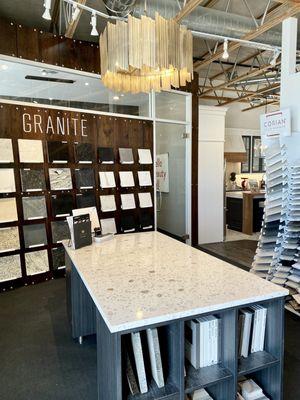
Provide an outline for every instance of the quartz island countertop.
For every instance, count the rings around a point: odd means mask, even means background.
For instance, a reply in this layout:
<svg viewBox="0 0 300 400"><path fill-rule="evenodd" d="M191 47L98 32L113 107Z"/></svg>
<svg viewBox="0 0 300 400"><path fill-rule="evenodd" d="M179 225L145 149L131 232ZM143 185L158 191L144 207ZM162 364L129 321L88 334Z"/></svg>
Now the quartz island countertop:
<svg viewBox="0 0 300 400"><path fill-rule="evenodd" d="M74 251L64 243L65 248L101 315L112 333L191 316L255 302L284 296L288 294L287 290L264 280L205 253L186 245L158 232L150 232L121 235L116 235L112 240L88 246Z"/></svg>

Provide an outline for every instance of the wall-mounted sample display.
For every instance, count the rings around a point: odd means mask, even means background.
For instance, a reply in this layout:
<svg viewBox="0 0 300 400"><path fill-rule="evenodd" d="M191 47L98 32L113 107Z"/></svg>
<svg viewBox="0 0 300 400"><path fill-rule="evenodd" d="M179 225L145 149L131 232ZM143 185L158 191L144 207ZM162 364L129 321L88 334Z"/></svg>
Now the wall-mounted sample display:
<svg viewBox="0 0 300 400"><path fill-rule="evenodd" d="M73 207L73 197L71 193L59 193L51 196L52 211L52 215L56 217L64 216L68 216L71 215Z"/></svg>
<svg viewBox="0 0 300 400"><path fill-rule="evenodd" d="M54 243L58 243L64 240L70 239L70 233L67 221L63 220L59 221L53 221L51 222L52 238Z"/></svg>
<svg viewBox="0 0 300 400"><path fill-rule="evenodd" d="M136 223L133 215L125 213L127 214L122 213L121 216L121 231L124 233L134 232L136 229Z"/></svg>
<svg viewBox="0 0 300 400"><path fill-rule="evenodd" d="M141 187L148 186L152 186L152 182L151 175L150 171L138 171L138 175L139 185Z"/></svg>
<svg viewBox="0 0 300 400"><path fill-rule="evenodd" d="M0 252L4 252L18 250L20 247L19 236L19 232L18 227L6 227L4 228L0 228Z"/></svg>
<svg viewBox="0 0 300 400"><path fill-rule="evenodd" d="M77 189L90 189L95 187L95 185L94 170L89 168L83 168L79 169L75 169L75 173L76 185Z"/></svg>
<svg viewBox="0 0 300 400"><path fill-rule="evenodd" d="M138 149L139 163L140 164L152 164L152 159L151 150L149 149Z"/></svg>
<svg viewBox="0 0 300 400"><path fill-rule="evenodd" d="M139 203L140 208L148 208L153 207L152 199L151 197L151 193L149 192L141 192L143 193L138 193Z"/></svg>
<svg viewBox="0 0 300 400"><path fill-rule="evenodd" d="M69 160L69 154L68 143L66 142L54 141L50 141L46 144L48 145L48 154L49 162L52 163L67 163Z"/></svg>
<svg viewBox="0 0 300 400"><path fill-rule="evenodd" d="M49 168L49 172L50 186L51 190L68 190L72 189L72 183L71 172L69 168Z"/></svg>
<svg viewBox="0 0 300 400"><path fill-rule="evenodd" d="M20 256L18 255L12 255L10 256L6 256L0 257L0 282L3 282L12 280L17 279L22 277L20 258Z"/></svg>
<svg viewBox="0 0 300 400"><path fill-rule="evenodd" d="M47 240L46 229L45 224L32 224L30 225L24 225L23 228L25 247L28 248L36 247L45 245L47 244Z"/></svg>
<svg viewBox="0 0 300 400"><path fill-rule="evenodd" d="M117 230L115 220L114 218L109 218L105 219L101 219L100 222L102 233L103 234L110 234L108 233L116 234L117 232Z"/></svg>
<svg viewBox="0 0 300 400"><path fill-rule="evenodd" d="M26 192L35 191L41 191L46 189L46 185L45 181L44 170L42 169L32 169L26 168L20 170L21 178L22 191Z"/></svg>
<svg viewBox="0 0 300 400"><path fill-rule="evenodd" d="M114 149L110 147L102 147L98 148L98 159L100 163L105 164L113 164L115 160L114 153Z"/></svg>
<svg viewBox="0 0 300 400"><path fill-rule="evenodd" d="M49 266L48 255L47 250L39 250L41 251L36 251L28 253L25 253L25 257L26 273L28 275L33 275L46 272L49 271Z"/></svg>
<svg viewBox="0 0 300 400"><path fill-rule="evenodd" d="M32 196L28 197L22 197L23 212L24 220L31 220L45 218L47 217L47 211L45 197L43 196Z"/></svg>
<svg viewBox="0 0 300 400"><path fill-rule="evenodd" d="M154 220L153 215L148 212L144 211L142 211L140 217L140 225L142 229L142 230L153 229L154 225Z"/></svg>
<svg viewBox="0 0 300 400"><path fill-rule="evenodd" d="M43 147L42 142L41 140L19 139L18 138L19 158L20 162L23 163L43 163L44 161Z"/></svg>
<svg viewBox="0 0 300 400"><path fill-rule="evenodd" d="M100 198L101 211L104 212L111 212L116 210L116 206L115 197L114 195L101 195Z"/></svg>
<svg viewBox="0 0 300 400"><path fill-rule="evenodd" d="M18 220L18 216L16 203L16 199L14 198L3 198L1 199L0 200L0 223L13 222Z"/></svg>
<svg viewBox="0 0 300 400"><path fill-rule="evenodd" d="M135 185L134 179L132 171L119 171L120 182L120 186L123 187L134 187Z"/></svg>
<svg viewBox="0 0 300 400"><path fill-rule="evenodd" d="M89 143L75 143L75 159L77 163L88 164L93 162L94 160L94 152L93 145Z"/></svg>
<svg viewBox="0 0 300 400"><path fill-rule="evenodd" d="M134 161L132 148L119 148L119 153L120 163L123 164L134 164Z"/></svg>
<svg viewBox="0 0 300 400"><path fill-rule="evenodd" d="M16 191L14 169L10 168L1 168L0 171L0 193L11 193Z"/></svg>
<svg viewBox="0 0 300 400"><path fill-rule="evenodd" d="M135 201L134 194L121 194L121 208L124 210L135 209L136 207Z"/></svg>
<svg viewBox="0 0 300 400"><path fill-rule="evenodd" d="M99 171L100 183L100 187L103 188L112 188L116 187L116 185L114 173L113 171L101 171L100 173Z"/></svg>
<svg viewBox="0 0 300 400"><path fill-rule="evenodd" d="M53 268L55 270L65 267L65 251L63 246L56 248L54 248L50 251L52 252Z"/></svg>
<svg viewBox="0 0 300 400"><path fill-rule="evenodd" d="M12 140L8 138L1 138L0 141L0 163L12 163L14 160L12 144Z"/></svg>
<svg viewBox="0 0 300 400"><path fill-rule="evenodd" d="M82 193L76 194L76 196L77 208L81 208L92 207L96 206L96 200L94 192L88 192L90 191Z"/></svg>

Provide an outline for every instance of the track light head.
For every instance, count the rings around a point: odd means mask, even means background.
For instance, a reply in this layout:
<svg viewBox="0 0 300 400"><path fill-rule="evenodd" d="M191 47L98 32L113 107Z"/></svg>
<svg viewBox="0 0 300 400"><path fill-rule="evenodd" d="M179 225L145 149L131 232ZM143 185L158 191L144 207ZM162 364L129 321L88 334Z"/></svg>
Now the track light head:
<svg viewBox="0 0 300 400"><path fill-rule="evenodd" d="M92 36L98 36L99 34L97 30L97 18L95 13L93 13L91 17L91 20L90 25L92 26L91 35Z"/></svg>
<svg viewBox="0 0 300 400"><path fill-rule="evenodd" d="M229 56L228 49L228 39L226 39L224 40L223 49L223 53L222 57L224 60L228 60Z"/></svg>
<svg viewBox="0 0 300 400"><path fill-rule="evenodd" d="M76 21L78 18L80 13L80 9L75 3L72 8L72 22Z"/></svg>
<svg viewBox="0 0 300 400"><path fill-rule="evenodd" d="M45 8L44 12L42 16L42 18L46 20L50 20L52 19L51 16L50 12L51 6L51 0L45 0L44 3L44 8Z"/></svg>

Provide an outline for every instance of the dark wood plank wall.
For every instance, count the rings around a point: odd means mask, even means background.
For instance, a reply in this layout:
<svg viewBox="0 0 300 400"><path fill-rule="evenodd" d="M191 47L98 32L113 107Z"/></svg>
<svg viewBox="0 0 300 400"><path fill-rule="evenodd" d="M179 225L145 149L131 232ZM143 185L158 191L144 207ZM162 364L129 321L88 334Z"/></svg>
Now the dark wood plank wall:
<svg viewBox="0 0 300 400"><path fill-rule="evenodd" d="M139 207L138 192L150 192L154 203L154 187L139 188L137 171L150 170L153 184L153 165L139 165L137 148L147 148L153 150L153 123L149 121L70 111L65 111L40 107L20 106L2 103L0 107L0 138L12 138L15 163L0 164L0 168L14 168L16 187L16 193L0 194L0 198L11 197L16 197L19 221L9 223L0 223L0 228L10 226L19 226L19 235L21 250L7 253L1 253L1 257L14 254L20 254L22 270L22 279L0 284L0 290L25 284L34 283L62 275L64 270L53 271L51 249L58 247L52 240L51 221L58 221L66 218L53 216L51 202L51 195L62 193L71 193L73 197L73 208L78 208L76 194L85 192L86 190L77 189L75 183L75 168L90 168L94 169L95 189L92 189L95 195L99 218L115 218L118 231L120 234L120 222L122 213L133 214L137 225L139 223L141 211ZM46 134L46 128L47 120L50 115L54 122L57 117L64 118L75 118L80 122L83 118L87 127L85 132L87 136L74 135ZM43 141L44 164L19 163L18 139L39 139ZM48 218L39 220L29 221L23 219L22 198L36 195L44 195L46 199ZM37 192L22 192L20 169L25 168L43 168L46 179L46 190ZM48 256L50 269L49 273L38 275L26 276L25 252L48 250ZM24 237L22 226L36 223L45 223L48 244L34 249L25 249ZM49 168L70 168L73 185L73 190L51 191L48 172ZM47 141L65 141L69 143L69 162L65 164L55 164L48 162ZM92 143L94 150L94 163L87 165L82 165L75 162L74 142ZM29 114L33 122L33 115L38 113L42 118L42 127L43 133L33 131L28 133L24 132L23 125L23 113ZM116 163L112 165L101 165L97 160L97 147L113 147ZM114 171L117 187L113 189L100 189L99 171ZM117 206L117 212L101 212L99 195L114 194ZM135 183L135 188L121 188L118 172L122 170L133 171ZM132 148L135 161L134 165L120 165L118 151L120 147ZM120 193L134 193L137 209L121 211ZM154 217L154 208L143 209ZM70 132L73 132L74 124L71 119Z"/></svg>

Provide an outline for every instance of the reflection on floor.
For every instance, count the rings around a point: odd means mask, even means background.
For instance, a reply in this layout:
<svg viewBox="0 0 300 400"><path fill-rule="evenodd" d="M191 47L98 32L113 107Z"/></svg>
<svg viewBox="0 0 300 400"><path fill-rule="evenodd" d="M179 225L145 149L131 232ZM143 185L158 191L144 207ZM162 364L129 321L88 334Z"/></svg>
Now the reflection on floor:
<svg viewBox="0 0 300 400"><path fill-rule="evenodd" d="M258 241L260 232L253 233L253 235L247 235L241 232L235 231L227 228L226 232L226 236L225 241L227 242L241 240L251 240Z"/></svg>
<svg viewBox="0 0 300 400"><path fill-rule="evenodd" d="M251 266L257 245L257 241L253 240L235 240L235 241L206 244L198 246L199 249L225 261L229 262L245 270L249 270Z"/></svg>

